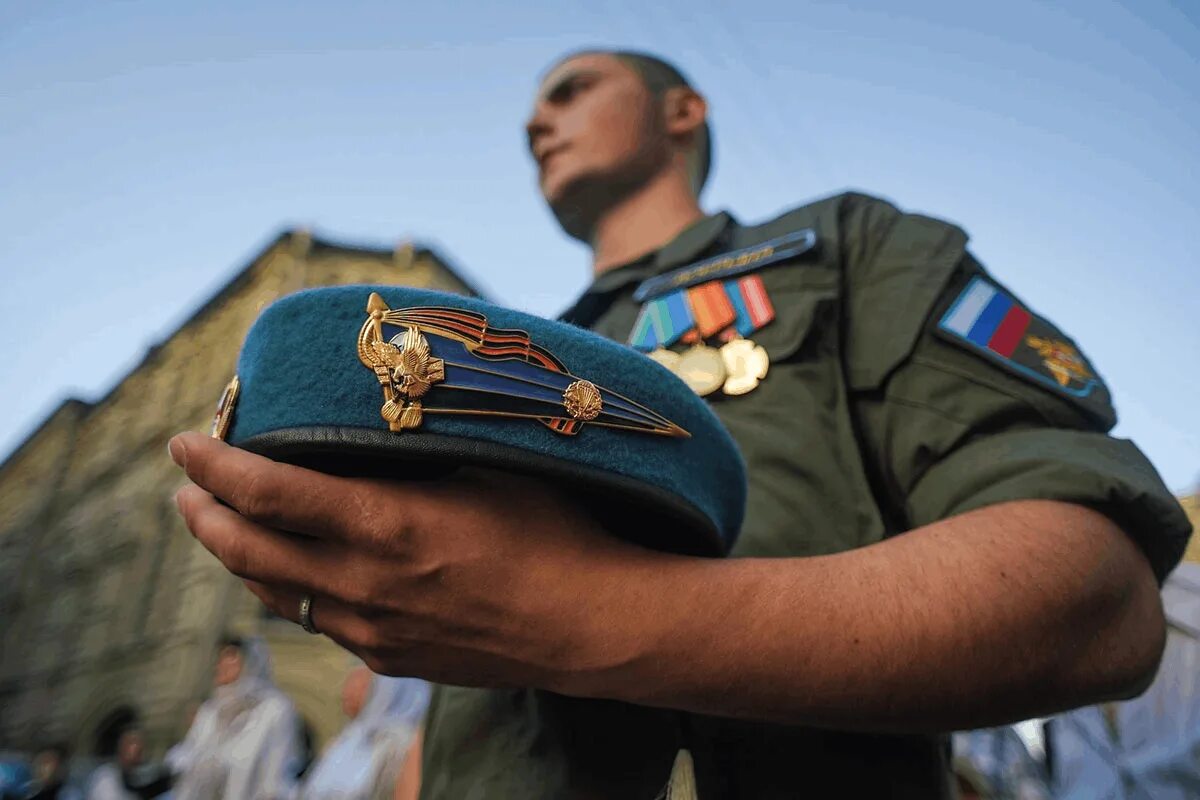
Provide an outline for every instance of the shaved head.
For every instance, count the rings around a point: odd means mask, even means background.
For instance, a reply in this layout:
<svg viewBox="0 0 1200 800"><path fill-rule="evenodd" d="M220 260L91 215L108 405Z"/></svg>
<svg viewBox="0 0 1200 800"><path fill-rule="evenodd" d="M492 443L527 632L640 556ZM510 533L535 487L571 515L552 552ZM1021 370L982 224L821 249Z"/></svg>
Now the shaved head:
<svg viewBox="0 0 1200 800"><path fill-rule="evenodd" d="M665 61L651 55L629 51L613 51L612 55L638 73L649 90L655 98L661 98L668 89L678 87L692 89L690 82L676 67ZM703 125L696 133L688 159L689 175L694 193L698 196L706 183L711 167L711 128L706 120Z"/></svg>
<svg viewBox="0 0 1200 800"><path fill-rule="evenodd" d="M597 218L653 181L660 182L672 172L694 199L703 186L709 171L710 151L705 102L677 69L659 59L644 54L588 50L568 55L547 71L538 88L533 113L526 127L530 150L539 168L539 187L566 233L587 242Z"/></svg>
<svg viewBox="0 0 1200 800"><path fill-rule="evenodd" d="M557 85L570 78L573 72L569 63L580 56L593 55L611 56L634 71L654 98L661 99L666 91L672 88L693 89L692 84L676 66L655 56L642 52L622 50L582 50L565 56L547 72L542 81L539 96L549 93ZM706 183L710 172L712 159L711 128L707 119L696 133L688 157L688 170L693 192L698 196Z"/></svg>

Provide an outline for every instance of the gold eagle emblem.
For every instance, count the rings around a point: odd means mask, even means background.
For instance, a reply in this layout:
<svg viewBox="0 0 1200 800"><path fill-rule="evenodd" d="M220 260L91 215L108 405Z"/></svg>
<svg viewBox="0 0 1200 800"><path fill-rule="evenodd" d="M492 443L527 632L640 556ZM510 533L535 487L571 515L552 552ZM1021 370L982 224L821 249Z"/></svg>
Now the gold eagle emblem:
<svg viewBox="0 0 1200 800"><path fill-rule="evenodd" d="M1026 344L1035 350L1042 359L1045 366L1052 374L1061 386L1066 387L1073 380L1084 381L1091 377L1091 373L1076 349L1063 341L1047 339L1031 335L1026 338Z"/></svg>
<svg viewBox="0 0 1200 800"><path fill-rule="evenodd" d="M444 360L432 357L428 340L415 326L406 326L399 345L382 339L381 319L388 308L378 293L372 293L368 303L369 318L359 335L358 354L361 362L375 373L383 389L384 397L381 415L389 424L389 430L399 431L420 427L422 420L422 398L433 385L445 380Z"/></svg>

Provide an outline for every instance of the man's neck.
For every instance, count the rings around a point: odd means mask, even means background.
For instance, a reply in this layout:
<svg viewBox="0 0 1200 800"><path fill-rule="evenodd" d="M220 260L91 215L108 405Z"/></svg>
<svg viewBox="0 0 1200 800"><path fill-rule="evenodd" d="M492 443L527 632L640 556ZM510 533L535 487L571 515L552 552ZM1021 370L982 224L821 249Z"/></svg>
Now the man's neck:
<svg viewBox="0 0 1200 800"><path fill-rule="evenodd" d="M596 223L591 240L594 276L635 260L666 245L685 229L704 217L693 192L679 174L669 170L665 170L636 191L627 196L608 210Z"/></svg>

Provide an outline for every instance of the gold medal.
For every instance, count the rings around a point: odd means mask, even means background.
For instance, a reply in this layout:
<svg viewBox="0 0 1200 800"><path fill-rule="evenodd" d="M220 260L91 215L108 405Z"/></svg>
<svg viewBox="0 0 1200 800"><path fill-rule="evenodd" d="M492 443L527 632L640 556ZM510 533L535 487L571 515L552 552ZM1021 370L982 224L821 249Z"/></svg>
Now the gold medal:
<svg viewBox="0 0 1200 800"><path fill-rule="evenodd" d="M766 377L769 367L769 358L764 348L748 339L737 338L725 343L719 350L727 376L723 383L722 390L726 395L742 395L754 390L762 379Z"/></svg>
<svg viewBox="0 0 1200 800"><path fill-rule="evenodd" d="M647 354L649 358L660 364L673 372L675 371L681 358L680 353L660 347Z"/></svg>
<svg viewBox="0 0 1200 800"><path fill-rule="evenodd" d="M702 344L697 344L681 355L674 369L675 373L694 391L701 396L706 396L720 389L727 377L724 361L719 350Z"/></svg>

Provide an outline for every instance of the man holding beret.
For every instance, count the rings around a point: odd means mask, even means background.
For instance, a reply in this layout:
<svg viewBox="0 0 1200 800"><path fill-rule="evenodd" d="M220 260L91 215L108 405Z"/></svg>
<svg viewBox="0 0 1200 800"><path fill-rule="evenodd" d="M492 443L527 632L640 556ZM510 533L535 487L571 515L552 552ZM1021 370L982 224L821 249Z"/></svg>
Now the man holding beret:
<svg viewBox="0 0 1200 800"><path fill-rule="evenodd" d="M334 477L277 463L192 433L172 439L171 454L193 481L178 494L179 507L193 533L276 612L297 620L302 597L311 595L311 623L382 672L438 681L424 736L422 798L651 798L661 791L681 747L692 753L699 798L784 798L827 785L839 796L940 797L948 792L945 731L994 725L1138 693L1152 680L1165 637L1158 585L1182 553L1191 526L1149 463L1132 444L1106 435L1115 421L1107 387L1077 346L989 275L969 251L961 229L856 193L826 198L753 228L698 207L710 155L705 101L671 66L635 53L585 52L562 60L542 80L527 130L542 193L565 230L593 251L595 282L563 318L647 352L703 394L737 441L749 466L749 501L734 559L714 560L652 552L607 535L575 505L533 481L474 472L424 484Z"/></svg>

